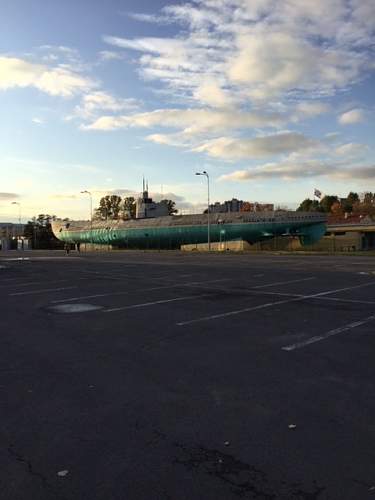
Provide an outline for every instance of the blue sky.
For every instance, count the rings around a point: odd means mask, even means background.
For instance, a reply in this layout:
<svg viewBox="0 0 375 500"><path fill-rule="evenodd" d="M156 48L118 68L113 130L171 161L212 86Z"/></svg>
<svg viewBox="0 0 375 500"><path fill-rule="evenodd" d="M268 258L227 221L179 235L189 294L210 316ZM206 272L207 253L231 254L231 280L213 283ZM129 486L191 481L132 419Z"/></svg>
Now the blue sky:
<svg viewBox="0 0 375 500"><path fill-rule="evenodd" d="M79 191L91 190L95 204L104 193L133 194L140 191L143 174L148 179L153 195L172 197L184 213L200 211L205 202L206 190L203 178L193 175L200 169L210 173L212 201L236 197L252 201L269 202L293 207L316 188L327 194L345 195L350 191L375 191L374 118L375 104L374 53L375 3L371 0L196 0L182 2L153 0L66 1L48 0L2 0L0 15L0 220L16 220L18 216L13 200L21 203L23 220L41 213L53 213L60 217L85 218L88 214L88 201Z"/></svg>

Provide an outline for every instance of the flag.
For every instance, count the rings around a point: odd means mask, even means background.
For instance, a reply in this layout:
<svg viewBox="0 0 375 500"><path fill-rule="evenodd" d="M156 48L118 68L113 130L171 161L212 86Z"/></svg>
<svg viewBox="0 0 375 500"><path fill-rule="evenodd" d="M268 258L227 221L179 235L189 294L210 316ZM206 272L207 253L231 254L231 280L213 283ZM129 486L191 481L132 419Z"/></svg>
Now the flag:
<svg viewBox="0 0 375 500"><path fill-rule="evenodd" d="M319 190L315 188L314 191L314 196L315 196L320 199L322 195L322 192Z"/></svg>

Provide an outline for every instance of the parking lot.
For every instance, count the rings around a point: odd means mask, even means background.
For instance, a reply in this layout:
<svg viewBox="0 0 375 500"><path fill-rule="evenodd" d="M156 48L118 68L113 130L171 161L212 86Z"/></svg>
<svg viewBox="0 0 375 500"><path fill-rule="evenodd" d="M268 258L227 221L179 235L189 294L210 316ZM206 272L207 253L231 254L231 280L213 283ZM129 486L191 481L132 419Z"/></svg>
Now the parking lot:
<svg viewBox="0 0 375 500"><path fill-rule="evenodd" d="M375 261L373 257L253 254L187 254L179 252L114 252L65 255L59 252L3 252L0 256L0 416L0 498L6 500L80 499L85 500L229 500L239 498L275 500L363 500L375 498Z"/></svg>

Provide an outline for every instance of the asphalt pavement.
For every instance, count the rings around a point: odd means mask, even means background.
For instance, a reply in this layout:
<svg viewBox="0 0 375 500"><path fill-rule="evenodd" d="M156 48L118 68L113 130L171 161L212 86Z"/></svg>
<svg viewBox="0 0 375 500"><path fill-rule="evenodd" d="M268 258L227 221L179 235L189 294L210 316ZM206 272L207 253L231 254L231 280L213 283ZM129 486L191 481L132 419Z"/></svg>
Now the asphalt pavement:
<svg viewBox="0 0 375 500"><path fill-rule="evenodd" d="M273 500L375 500L375 257L256 254L213 254L123 251L103 253L21 252L0 252L0 499L7 500L206 500L258 499Z"/></svg>

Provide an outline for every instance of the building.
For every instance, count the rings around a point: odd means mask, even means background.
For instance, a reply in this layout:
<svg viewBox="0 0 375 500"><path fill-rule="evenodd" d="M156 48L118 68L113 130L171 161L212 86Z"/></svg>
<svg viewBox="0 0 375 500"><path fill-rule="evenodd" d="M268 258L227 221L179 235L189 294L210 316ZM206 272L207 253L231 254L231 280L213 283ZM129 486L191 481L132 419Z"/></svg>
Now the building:
<svg viewBox="0 0 375 500"><path fill-rule="evenodd" d="M375 250L375 220L370 216L366 214L346 214L341 216L332 215L328 217L328 222L326 234L319 244L321 245L325 244L332 247L334 251Z"/></svg>
<svg viewBox="0 0 375 500"><path fill-rule="evenodd" d="M0 249L5 250L11 249L13 248L17 248L17 242L20 241L22 246L22 240L24 232L24 224L18 224L7 222L0 222Z"/></svg>
<svg viewBox="0 0 375 500"><path fill-rule="evenodd" d="M240 200L234 198L231 200L227 200L222 203L216 202L210 205L210 212L213 213L243 212L255 212L274 211L274 204L263 204L256 202L251 202Z"/></svg>
<svg viewBox="0 0 375 500"><path fill-rule="evenodd" d="M241 211L247 212L257 212L274 211L274 204L264 204L256 202L243 202L242 208Z"/></svg>

